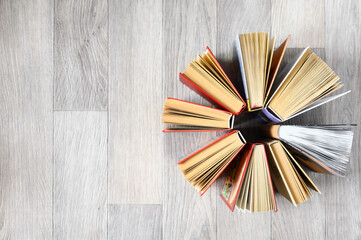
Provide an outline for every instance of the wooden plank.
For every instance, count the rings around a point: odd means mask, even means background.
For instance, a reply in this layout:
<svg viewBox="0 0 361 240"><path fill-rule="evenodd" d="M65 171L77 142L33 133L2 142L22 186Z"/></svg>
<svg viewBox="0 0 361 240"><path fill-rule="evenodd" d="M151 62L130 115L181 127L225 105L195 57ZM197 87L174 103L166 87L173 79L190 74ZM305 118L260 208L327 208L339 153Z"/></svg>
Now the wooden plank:
<svg viewBox="0 0 361 240"><path fill-rule="evenodd" d="M0 239L52 239L52 133L53 129L52 104L52 74L53 66L52 62L53 38L53 5L51 1L39 1L27 2L12 0L0 2L0 106L2 112L0 116L0 187L1 191L0 198L1 207L0 216Z"/></svg>
<svg viewBox="0 0 361 240"><path fill-rule="evenodd" d="M115 1L109 1L110 9L110 54L110 83L109 130L109 175L108 179L109 187L109 203L137 203L158 204L162 202L163 158L163 147L161 115L163 102L162 75L162 15L161 0L149 1Z"/></svg>
<svg viewBox="0 0 361 240"><path fill-rule="evenodd" d="M278 208L278 212L272 216L272 239L325 239L325 203L327 195L326 182L326 176L319 173L309 172L309 177L312 179L322 192L321 195L311 190L313 195L307 202L301 204L296 207L281 195L277 193L276 196ZM312 218L312 221L307 221L304 219L309 219Z"/></svg>
<svg viewBox="0 0 361 240"><path fill-rule="evenodd" d="M360 73L361 34L359 30L361 26L361 18L359 14L361 7L359 1L344 1L326 0L325 12L326 20L326 36L325 40L326 52L326 60L345 83L344 90L351 89L351 94L333 102L328 111L326 116L334 122L339 123L355 123L358 125L354 132L354 139L352 153L350 161L350 171L346 178L338 178L331 176L327 178L328 188L326 206L326 239L361 239L361 216L358 205L361 200L361 184L360 143L361 108L360 101L361 96Z"/></svg>
<svg viewBox="0 0 361 240"><path fill-rule="evenodd" d="M103 112L80 112L72 111L70 112L58 112L54 113L54 192L53 196L54 206L53 216L54 228L54 239L106 239L107 235L107 136L107 113Z"/></svg>
<svg viewBox="0 0 361 240"><path fill-rule="evenodd" d="M55 0L54 59L54 106L55 110L107 110L108 74L108 7L107 0L78 1L74 0L67 0L65 1Z"/></svg>
<svg viewBox="0 0 361 240"><path fill-rule="evenodd" d="M291 38L288 47L294 47L301 48L309 46L315 48L323 48L324 46L325 35L324 22L324 0L317 1L307 0L293 1L271 0L272 4L271 15L272 29L272 33L276 38L276 47L287 38L288 34L291 34Z"/></svg>
<svg viewBox="0 0 361 240"><path fill-rule="evenodd" d="M270 23L270 13L271 5L269 0L243 1L242 2L221 0L217 5L217 54L221 63L225 66L225 70L238 89L243 93L243 86L241 83L241 78L237 54L233 45L236 34L261 31L270 32L271 28ZM236 211L232 213L219 196L225 180L223 176L218 182L217 186L218 190L217 199L217 239L238 239L242 238L247 239L270 239L271 233L271 213L252 214L240 213ZM246 133L243 125L248 124L247 128L254 124L254 119L244 112L239 117L241 124L242 122L241 131L245 133L246 140L251 141L249 137L251 134Z"/></svg>
<svg viewBox="0 0 361 240"><path fill-rule="evenodd" d="M216 239L216 191L215 184L201 197L184 178L177 165L178 161L197 150L216 137L217 133L168 133L163 135L164 141L164 175L163 202L163 239ZM215 55L216 53L216 1L203 1L163 1L163 79L164 95L162 102L168 97L172 97L207 105L211 105L179 81L178 73L184 71L193 58L202 53L208 45Z"/></svg>
<svg viewBox="0 0 361 240"><path fill-rule="evenodd" d="M141 240L145 239L154 240L162 239L162 205L118 205L110 204L108 208L108 239L112 240L119 239L129 240L127 239L137 240L137 239Z"/></svg>

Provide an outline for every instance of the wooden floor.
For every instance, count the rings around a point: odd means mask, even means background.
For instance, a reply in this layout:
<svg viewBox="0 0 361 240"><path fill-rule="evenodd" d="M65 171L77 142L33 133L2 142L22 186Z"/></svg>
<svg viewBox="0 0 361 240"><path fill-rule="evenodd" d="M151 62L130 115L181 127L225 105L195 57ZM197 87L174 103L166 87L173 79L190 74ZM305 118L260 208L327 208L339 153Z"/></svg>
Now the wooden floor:
<svg viewBox="0 0 361 240"><path fill-rule="evenodd" d="M353 0L288 1L274 0L202 0L198 1L94 0L37 0L33 1L11 0L0 0L0 161L0 239L321 239L361 239L361 166L360 162L361 88L361 3ZM208 105L206 101L179 82L178 75L196 55L209 46L234 82L240 82L239 71L232 46L232 41L236 33L267 31L278 37L278 44L288 34L292 34L286 58L290 58L304 47L310 46L336 71L352 94L297 118L291 123L304 124L357 123L349 173L347 178L310 174L323 193L296 208L277 194L279 213L253 214L231 213L219 197L222 181L217 181L202 198L187 182L178 169L176 162L219 135L212 133L162 133L161 113L164 100L169 96Z"/></svg>

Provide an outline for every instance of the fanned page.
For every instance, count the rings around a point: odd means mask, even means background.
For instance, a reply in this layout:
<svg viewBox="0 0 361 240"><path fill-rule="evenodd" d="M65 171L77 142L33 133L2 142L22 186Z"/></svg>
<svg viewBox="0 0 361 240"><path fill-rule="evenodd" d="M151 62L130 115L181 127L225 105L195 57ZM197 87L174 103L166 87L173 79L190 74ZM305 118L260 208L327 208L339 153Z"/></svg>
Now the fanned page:
<svg viewBox="0 0 361 240"><path fill-rule="evenodd" d="M234 131L229 133L207 146L183 160L178 163L178 166L186 179L202 196L206 191L218 177L243 147L245 145L245 141L240 132L238 131Z"/></svg>
<svg viewBox="0 0 361 240"><path fill-rule="evenodd" d="M246 86L248 98L247 105L249 111L255 110L263 107L265 90L267 82L267 78L269 66L268 61L270 61L270 56L273 51L269 51L270 45L269 37L269 33L248 33L246 34L239 34L239 40L240 50L238 53L240 61L240 65L243 79L244 86ZM271 42L272 48L275 45Z"/></svg>
<svg viewBox="0 0 361 240"><path fill-rule="evenodd" d="M270 74L272 74L271 71L271 66L274 60L273 57L274 53L275 41L276 40L275 37L273 37L270 42L267 50L268 52L267 58L268 56L267 63L267 69L266 76L264 84L264 94L263 92L264 97L264 101L266 101L267 94L268 88L268 87L270 84ZM274 72L274 69L273 70Z"/></svg>
<svg viewBox="0 0 361 240"><path fill-rule="evenodd" d="M164 129L165 132L170 131L185 131L208 130L230 130L233 126L233 115L229 112L193 103L177 99L171 98L167 98L164 104L164 109L162 117L164 123L172 125Z"/></svg>
<svg viewBox="0 0 361 240"><path fill-rule="evenodd" d="M318 172L320 168L325 172L340 176L345 176L348 168L353 136L352 128L348 125L309 126L291 126L283 125L278 127L278 138L283 141L292 148L294 148L299 153L297 159L311 168Z"/></svg>
<svg viewBox="0 0 361 240"><path fill-rule="evenodd" d="M244 91L246 100L249 100L248 88L247 87L246 78L245 73L243 60L241 47L240 43L240 39L239 35L236 35L234 42L234 43L236 47L237 54L239 62L241 75Z"/></svg>
<svg viewBox="0 0 361 240"><path fill-rule="evenodd" d="M265 104L274 82L274 80L283 57L286 48L289 41L290 36L286 39L276 51L274 51L275 43L275 37L270 40L269 33L249 33L237 35L235 41L236 47L244 89L245 92L248 111L255 111L261 109Z"/></svg>
<svg viewBox="0 0 361 240"><path fill-rule="evenodd" d="M311 185L313 189L317 189L316 191L320 192L317 187L303 170L284 147L280 141L276 140L267 143L267 149L269 154L271 170L272 179L276 187L281 194L296 206L301 203L307 201L311 195L311 193L307 185Z"/></svg>
<svg viewBox="0 0 361 240"><path fill-rule="evenodd" d="M252 144L249 151L244 151L243 154L250 155L248 165L242 181L237 200L236 205L239 210L246 210L250 212L263 212L272 210L277 211L277 207L276 203L270 174L265 149L263 144Z"/></svg>
<svg viewBox="0 0 361 240"><path fill-rule="evenodd" d="M242 111L245 106L245 104L243 100L235 88L232 83L226 75L211 51L207 48L205 52L201 55L203 56L198 55L197 58L192 61L182 75L199 89L209 96L213 100L220 105L224 107L233 113L238 114Z"/></svg>
<svg viewBox="0 0 361 240"><path fill-rule="evenodd" d="M311 179L308 175L303 169L301 166L295 159L283 144L281 143L282 146L284 150L287 154L288 156L295 168L298 172L301 177L308 187L312 189L320 194L321 194L321 192L316 185Z"/></svg>
<svg viewBox="0 0 361 240"><path fill-rule="evenodd" d="M293 147L286 142L284 142L284 145L287 149L292 155L298 161L309 168L310 169L316 172L324 174L328 174L337 175L337 173L330 168L307 153Z"/></svg>
<svg viewBox="0 0 361 240"><path fill-rule="evenodd" d="M328 173L332 174L336 174L337 173L316 159L312 157L308 154L307 153L293 147L286 141L285 140L280 138L278 132L280 125L272 125L270 126L265 126L262 128L264 136L271 138L278 139L282 140L285 145L284 145L294 158L296 159L309 168L316 172L325 174Z"/></svg>
<svg viewBox="0 0 361 240"><path fill-rule="evenodd" d="M295 74L295 68L296 70L300 66L300 62L303 62L308 56L311 51L308 47L301 52L297 55L288 63L286 65L281 71L275 78L269 92L269 96L270 96L265 107L267 107L269 103L272 99L274 95L289 75L294 74Z"/></svg>
<svg viewBox="0 0 361 240"><path fill-rule="evenodd" d="M265 104L267 100L267 99L271 92L271 89L273 86L274 81L278 71L284 55L286 49L290 39L291 35L289 35L287 39L279 46L277 50L275 50L272 57L271 56L270 72L268 78L265 96Z"/></svg>
<svg viewBox="0 0 361 240"><path fill-rule="evenodd" d="M286 120L305 108L329 94L343 86L341 85L340 79L326 63L314 53L310 53L305 59L300 59L296 66L288 75L273 96L268 106L281 120Z"/></svg>
<svg viewBox="0 0 361 240"><path fill-rule="evenodd" d="M311 110L320 106L324 104L334 100L343 96L351 92L351 90L348 91L334 96L333 96L325 98L320 99L311 104L307 107L293 115L286 120L288 120L299 115Z"/></svg>

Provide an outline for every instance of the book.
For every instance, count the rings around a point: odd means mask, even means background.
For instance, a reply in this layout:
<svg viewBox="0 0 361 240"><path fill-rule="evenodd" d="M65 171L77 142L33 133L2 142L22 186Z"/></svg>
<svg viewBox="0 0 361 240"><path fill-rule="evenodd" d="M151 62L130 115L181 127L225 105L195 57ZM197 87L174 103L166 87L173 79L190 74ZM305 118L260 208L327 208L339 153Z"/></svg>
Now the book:
<svg viewBox="0 0 361 240"><path fill-rule="evenodd" d="M287 148L295 158L309 168L320 173L327 173L339 176L346 176L348 168L353 138L352 125L336 125L314 126L275 125L264 127L264 134L275 139L279 139L286 144Z"/></svg>
<svg viewBox="0 0 361 240"><path fill-rule="evenodd" d="M179 74L180 80L189 87L215 105L220 106L237 115L246 107L246 105L242 98L214 56L210 49L207 46L205 51L202 55L198 55L196 59L193 59L184 72Z"/></svg>
<svg viewBox="0 0 361 240"><path fill-rule="evenodd" d="M246 142L241 133L237 130L230 132L205 147L179 162L178 166L185 178L200 194L202 196L234 158L245 145Z"/></svg>
<svg viewBox="0 0 361 240"><path fill-rule="evenodd" d="M246 210L250 212L254 212L277 211L277 207L271 177L264 145L260 143L253 144L247 144L247 146L237 159L237 167L229 171L224 185L222 190L221 197L230 209L232 212L236 206L239 211Z"/></svg>
<svg viewBox="0 0 361 240"><path fill-rule="evenodd" d="M202 55L198 55L179 76L182 82L212 103L225 109L223 110L173 98L166 98L162 119L166 126L162 132L207 131L231 131L177 163L184 177L202 196L228 166L229 170L220 196L232 212L235 208L240 211L258 212L277 211L277 207L273 184L278 192L296 206L307 201L312 196L311 189L321 194L321 192L302 167L306 167L321 173L328 173L340 176L346 175L350 157L353 133L350 125L306 126L269 125L264 127L262 133L269 138L261 143L247 144L240 131L231 129L237 128L237 116L247 107L250 112L259 110L256 120L261 119L267 122L282 122L349 93L350 91L331 97L327 96L342 87L341 80L327 64L307 47L300 53L278 73L290 36L275 50L275 38L270 39L269 33L251 33L238 35L235 40L246 99L246 104L208 47ZM252 137L258 137L259 131Z"/></svg>
<svg viewBox="0 0 361 240"><path fill-rule="evenodd" d="M235 37L235 42L240 68L244 89L248 111L254 111L262 109L270 92L290 38L290 34L288 38L274 51L275 43L275 38L270 39L270 33L260 32L262 33L252 33L240 34Z"/></svg>
<svg viewBox="0 0 361 240"><path fill-rule="evenodd" d="M350 91L334 96L326 98L325 97L343 86L337 74L319 57L307 47L285 66L275 79L270 91L269 98L263 109L260 112L260 118L269 122L282 122L321 105L338 98L350 92Z"/></svg>
<svg viewBox="0 0 361 240"><path fill-rule="evenodd" d="M209 107L173 98L167 98L164 104L164 109L162 117L163 122L171 125L165 128L163 132L190 131L227 131L233 128L234 119L234 115L230 112Z"/></svg>
<svg viewBox="0 0 361 240"><path fill-rule="evenodd" d="M279 140L274 140L266 142L266 151L268 156L272 180L278 192L296 206L301 203L306 202L312 194L309 188L310 188L321 194L320 190L317 187L307 174L297 162L289 152Z"/></svg>

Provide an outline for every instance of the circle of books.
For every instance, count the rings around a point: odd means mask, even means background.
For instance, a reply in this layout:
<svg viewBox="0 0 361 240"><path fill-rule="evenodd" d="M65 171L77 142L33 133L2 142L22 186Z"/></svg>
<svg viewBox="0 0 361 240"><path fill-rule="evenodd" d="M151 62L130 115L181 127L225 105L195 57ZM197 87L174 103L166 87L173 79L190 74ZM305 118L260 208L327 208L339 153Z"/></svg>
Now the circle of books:
<svg viewBox="0 0 361 240"><path fill-rule="evenodd" d="M179 162L178 166L186 179L202 196L224 170L230 165L221 195L221 197L231 210L235 208L252 212L278 211L274 192L276 190L296 206L308 200L311 195L310 189L322 193L304 170L305 166L315 172L346 176L350 156L353 134L351 125L304 126L284 125L278 124L291 118L344 95L349 92L330 97L325 97L342 86L340 79L327 64L307 47L291 60L282 70L278 71L288 43L290 36L274 51L275 40L270 38L268 33L249 33L237 35L235 41L246 102L240 95L208 47L203 54L192 61L184 72L179 74L180 80L185 84L222 110L168 97L164 103L163 122L169 125L162 131L166 132L189 131L229 131L225 135ZM247 143L240 131L233 129L235 116L240 114L245 109L250 112L254 110L257 117L253 120L264 123L261 131L264 136L259 143Z"/></svg>

